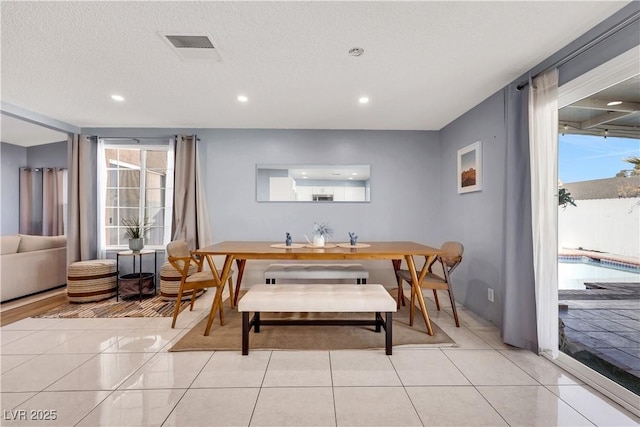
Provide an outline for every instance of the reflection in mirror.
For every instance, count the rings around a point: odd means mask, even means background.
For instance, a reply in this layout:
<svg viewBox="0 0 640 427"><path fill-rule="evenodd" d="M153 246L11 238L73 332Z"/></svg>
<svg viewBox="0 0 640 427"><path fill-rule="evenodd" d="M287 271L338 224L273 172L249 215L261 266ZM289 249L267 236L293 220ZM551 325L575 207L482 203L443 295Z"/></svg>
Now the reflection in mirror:
<svg viewBox="0 0 640 427"><path fill-rule="evenodd" d="M370 202L370 165L318 165L296 164L258 164L256 171L256 185L257 201L318 202Z"/></svg>

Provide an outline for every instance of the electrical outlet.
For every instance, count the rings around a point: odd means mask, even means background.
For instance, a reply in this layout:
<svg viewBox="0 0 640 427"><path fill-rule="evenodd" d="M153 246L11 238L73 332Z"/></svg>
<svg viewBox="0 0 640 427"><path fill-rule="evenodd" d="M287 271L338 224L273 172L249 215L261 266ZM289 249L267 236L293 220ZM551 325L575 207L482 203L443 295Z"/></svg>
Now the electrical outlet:
<svg viewBox="0 0 640 427"><path fill-rule="evenodd" d="M492 288L488 288L488 299L490 302L494 302L494 290Z"/></svg>

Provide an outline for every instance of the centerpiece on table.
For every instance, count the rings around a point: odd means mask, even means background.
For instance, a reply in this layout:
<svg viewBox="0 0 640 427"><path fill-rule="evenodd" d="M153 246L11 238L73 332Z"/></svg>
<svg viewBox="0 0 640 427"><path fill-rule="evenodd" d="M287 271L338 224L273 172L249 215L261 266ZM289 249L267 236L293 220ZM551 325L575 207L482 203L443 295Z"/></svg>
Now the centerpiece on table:
<svg viewBox="0 0 640 427"><path fill-rule="evenodd" d="M147 218L142 219L138 217L132 217L130 218L123 218L122 223L125 227L125 233L129 238L129 247L133 252L138 252L144 248L144 239L148 234L151 229L152 222Z"/></svg>
<svg viewBox="0 0 640 427"><path fill-rule="evenodd" d="M327 241L327 237L333 236L333 229L326 223L320 223L314 222L313 235L313 246L323 247Z"/></svg>

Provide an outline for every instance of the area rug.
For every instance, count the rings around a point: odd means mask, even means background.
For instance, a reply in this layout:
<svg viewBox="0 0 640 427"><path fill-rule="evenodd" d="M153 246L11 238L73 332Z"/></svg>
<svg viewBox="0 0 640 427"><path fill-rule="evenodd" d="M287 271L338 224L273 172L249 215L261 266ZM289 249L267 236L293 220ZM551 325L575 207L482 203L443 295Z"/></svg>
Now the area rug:
<svg viewBox="0 0 640 427"><path fill-rule="evenodd" d="M32 317L45 318L121 318L144 317L168 317L173 315L173 311L175 306L173 301L163 301L161 295L157 295L151 298L147 298L140 301L138 299L128 300L124 300L120 299L116 301L115 297L107 300L89 303L66 303L42 314Z"/></svg>
<svg viewBox="0 0 640 427"><path fill-rule="evenodd" d="M260 333L256 334L251 329L249 345L250 350L328 350L351 349L384 349L385 339L384 331L375 334L373 326L269 326L261 325ZM225 325L221 327L217 316L209 337L204 336L207 318L203 319L177 342L169 351L184 351L241 350L241 313L225 304ZM456 346L455 342L432 321L433 336L428 335L420 311L416 309L413 327L409 326L409 309L405 306L393 315L393 346L418 347L451 347ZM261 319L367 319L373 319L373 313L261 313Z"/></svg>

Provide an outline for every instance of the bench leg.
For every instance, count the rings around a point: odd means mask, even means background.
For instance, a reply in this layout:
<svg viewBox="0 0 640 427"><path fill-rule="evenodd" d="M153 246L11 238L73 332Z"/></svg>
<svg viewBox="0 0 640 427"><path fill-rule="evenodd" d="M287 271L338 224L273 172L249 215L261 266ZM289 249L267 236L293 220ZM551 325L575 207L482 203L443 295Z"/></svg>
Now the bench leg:
<svg viewBox="0 0 640 427"><path fill-rule="evenodd" d="M375 312L375 332L378 333L381 331L382 321L381 313L379 312Z"/></svg>
<svg viewBox="0 0 640 427"><path fill-rule="evenodd" d="M260 312L255 312L254 315L252 323L254 328L254 332L257 333L261 332L260 331Z"/></svg>
<svg viewBox="0 0 640 427"><path fill-rule="evenodd" d="M385 343L386 355L392 355L392 312L386 312L385 327Z"/></svg>
<svg viewBox="0 0 640 427"><path fill-rule="evenodd" d="M366 278L362 278L361 280L361 284L367 284L367 280Z"/></svg>
<svg viewBox="0 0 640 427"><path fill-rule="evenodd" d="M242 355L248 355L249 349L249 332L250 328L249 321L249 312L245 310L242 314Z"/></svg>

